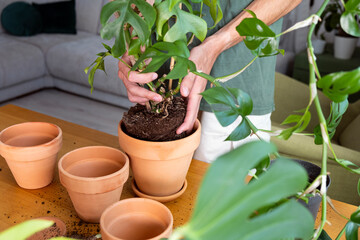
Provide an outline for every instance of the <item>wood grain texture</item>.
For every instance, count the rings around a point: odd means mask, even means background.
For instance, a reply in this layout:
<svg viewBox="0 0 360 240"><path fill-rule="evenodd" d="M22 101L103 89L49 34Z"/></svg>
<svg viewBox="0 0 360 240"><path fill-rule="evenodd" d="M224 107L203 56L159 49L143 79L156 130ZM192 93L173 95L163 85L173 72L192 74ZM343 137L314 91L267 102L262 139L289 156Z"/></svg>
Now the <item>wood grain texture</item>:
<svg viewBox="0 0 360 240"><path fill-rule="evenodd" d="M1 198L0 211L0 231L18 223L32 218L44 216L53 216L58 217L63 220L66 224L69 234L79 234L83 236L90 236L99 233L99 224L88 224L81 221L77 216L70 199L64 187L60 184L58 176L58 170L56 166L54 181L49 186L36 190L28 190L20 188L16 183L4 159L0 156L0 194ZM52 117L25 109L14 105L7 105L0 108L0 130L17 123L29 121L42 121L54 123L62 129L63 133L63 146L58 155L58 159L66 153L80 147L96 145L101 145L118 148L118 138L115 136ZM195 201L200 182L209 164L195 160L194 159L187 176L188 183L188 187L186 191L182 196L175 200L165 204L171 211L174 216L174 227L182 225L189 220ZM130 177L124 187L121 199L136 197L131 188L131 183L132 177Z"/></svg>
<svg viewBox="0 0 360 240"><path fill-rule="evenodd" d="M53 216L58 217L63 220L66 224L69 234L79 234L86 237L99 233L99 224L88 224L81 221L77 216L70 199L66 191L59 182L58 171L56 167L54 180L49 186L36 190L28 190L20 188L16 183L4 159L0 156L0 194L1 198L0 211L0 231L5 229L18 223L32 218L44 216ZM42 121L54 123L60 127L63 131L63 146L58 155L58 159L66 153L80 147L95 145L101 145L118 148L118 138L115 136L62 120L12 105L0 106L0 131L5 128L14 124L29 121ZM186 191L182 196L175 200L165 204L171 211L174 217L174 228L184 224L189 220L194 206L198 190L202 179L209 165L204 162L193 160L187 176L188 186ZM329 205L327 209L328 219L331 225L326 224L325 229L330 236L334 239L346 223L346 220L341 217L332 210ZM347 217L356 210L356 206L333 200L333 203L340 213ZM131 188L131 183L132 177L130 177L124 187L121 199L136 197ZM315 223L319 224L319 217Z"/></svg>

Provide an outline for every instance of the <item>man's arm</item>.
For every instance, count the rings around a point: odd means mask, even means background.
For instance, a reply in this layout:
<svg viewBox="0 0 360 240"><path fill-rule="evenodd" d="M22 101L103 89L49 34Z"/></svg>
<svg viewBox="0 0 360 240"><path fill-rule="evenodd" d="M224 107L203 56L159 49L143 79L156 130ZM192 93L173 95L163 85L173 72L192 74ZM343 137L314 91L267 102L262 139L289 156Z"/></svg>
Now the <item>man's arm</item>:
<svg viewBox="0 0 360 240"><path fill-rule="evenodd" d="M245 11L243 11L226 25L211 36L205 39L205 41L198 46L192 49L189 59L193 61L196 65L197 69L205 73L209 74L217 58L221 53L242 41L243 37L240 36L236 30L236 26L238 26L242 20L252 16ZM183 97L188 97L188 102L187 113L184 122L177 130L177 135L185 131L191 131L194 123L196 119L200 104L201 97L200 93L204 91L206 86L207 80L193 74L190 74L183 79L180 90ZM295 0L291 1L287 0L255 0L246 8L256 13L257 17L268 25L270 25L295 8L302 0Z"/></svg>

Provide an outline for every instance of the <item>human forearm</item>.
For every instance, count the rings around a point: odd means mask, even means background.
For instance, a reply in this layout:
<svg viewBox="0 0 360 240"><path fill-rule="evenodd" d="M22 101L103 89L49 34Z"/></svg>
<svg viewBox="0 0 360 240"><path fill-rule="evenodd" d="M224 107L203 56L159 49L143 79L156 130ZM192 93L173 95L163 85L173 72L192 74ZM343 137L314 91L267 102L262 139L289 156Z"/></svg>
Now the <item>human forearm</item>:
<svg viewBox="0 0 360 240"><path fill-rule="evenodd" d="M255 0L246 8L256 13L257 17L268 25L270 25L288 13L298 5L302 0L295 0L291 1L287 0ZM252 16L245 11L243 11L231 21L211 36L207 38L204 42L205 45L209 45L210 49L214 49L217 55L242 41L243 37L239 36L238 32L236 30L236 26L238 26L243 19L247 18Z"/></svg>

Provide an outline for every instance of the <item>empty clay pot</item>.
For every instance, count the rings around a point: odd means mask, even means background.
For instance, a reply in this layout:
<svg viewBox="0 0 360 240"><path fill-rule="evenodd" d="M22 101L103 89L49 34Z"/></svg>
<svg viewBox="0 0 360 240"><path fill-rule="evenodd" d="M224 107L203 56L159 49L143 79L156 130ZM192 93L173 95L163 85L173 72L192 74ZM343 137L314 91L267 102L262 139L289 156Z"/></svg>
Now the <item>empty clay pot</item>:
<svg viewBox="0 0 360 240"><path fill-rule="evenodd" d="M43 122L26 122L11 126L3 130L0 134L0 153L5 159L16 181L19 186L28 189L36 189L44 187L51 183L53 179L57 156L57 154L62 145L62 132L60 128L54 124Z"/></svg>
<svg viewBox="0 0 360 240"><path fill-rule="evenodd" d="M77 149L66 154L60 159L58 164L60 181L67 190L78 216L83 220L87 222L98 223L102 213L108 206L120 200L120 198L124 184L128 178L129 174L129 160L126 154L117 149L103 146L91 146Z"/></svg>
<svg viewBox="0 0 360 240"><path fill-rule="evenodd" d="M185 180L194 152L200 143L201 128L199 120L196 120L194 127L194 132L190 135L182 139L172 141L160 142L156 142L140 140L129 136L122 130L121 121L118 127L119 141L121 149L125 151L129 156L134 177L137 185L140 191L148 195L155 196L167 196L175 194L183 187Z"/></svg>
<svg viewBox="0 0 360 240"><path fill-rule="evenodd" d="M173 224L173 217L169 209L164 205L154 200L141 198L129 198L131 199L122 200L112 205L105 210L101 217L100 223L102 239L105 240L156 240L169 237L171 235Z"/></svg>

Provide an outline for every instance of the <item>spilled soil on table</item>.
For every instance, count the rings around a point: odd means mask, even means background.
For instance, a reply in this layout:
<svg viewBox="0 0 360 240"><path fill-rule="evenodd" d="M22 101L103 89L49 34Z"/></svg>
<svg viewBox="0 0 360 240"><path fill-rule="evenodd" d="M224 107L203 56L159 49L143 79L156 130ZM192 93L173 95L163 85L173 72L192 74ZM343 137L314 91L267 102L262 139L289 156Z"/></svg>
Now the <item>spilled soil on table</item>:
<svg viewBox="0 0 360 240"><path fill-rule="evenodd" d="M146 106L138 104L133 107L132 106L126 114L125 112L122 121L122 128L124 132L133 137L141 140L154 141L168 141L180 139L185 137L188 135L185 132L181 134L176 134L176 130L183 122L185 118L187 105L183 98L179 97L175 97L172 101L168 102L164 106L164 111L161 113L152 112L147 110Z"/></svg>

